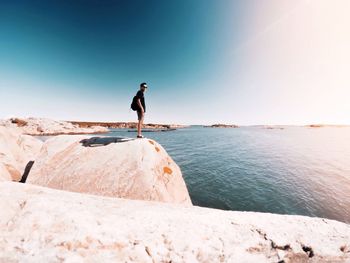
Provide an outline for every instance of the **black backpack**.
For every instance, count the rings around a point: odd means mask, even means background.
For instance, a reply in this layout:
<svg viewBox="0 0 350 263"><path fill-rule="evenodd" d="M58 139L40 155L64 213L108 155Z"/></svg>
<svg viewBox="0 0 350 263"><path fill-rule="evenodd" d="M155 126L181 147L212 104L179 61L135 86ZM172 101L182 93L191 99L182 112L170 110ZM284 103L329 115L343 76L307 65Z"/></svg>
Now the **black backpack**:
<svg viewBox="0 0 350 263"><path fill-rule="evenodd" d="M131 104L131 108L133 111L137 111L139 107L137 103L137 98L138 97L134 96Z"/></svg>

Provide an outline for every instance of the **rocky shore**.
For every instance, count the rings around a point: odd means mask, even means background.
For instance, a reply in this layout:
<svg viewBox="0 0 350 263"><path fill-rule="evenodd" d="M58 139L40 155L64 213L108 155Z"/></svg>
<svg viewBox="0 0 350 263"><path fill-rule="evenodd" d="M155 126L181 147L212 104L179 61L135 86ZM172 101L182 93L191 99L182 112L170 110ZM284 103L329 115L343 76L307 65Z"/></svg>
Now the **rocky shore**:
<svg viewBox="0 0 350 263"><path fill-rule="evenodd" d="M0 120L0 126L7 127L12 127L19 128L24 134L36 136L47 136L65 134L87 134L108 133L110 128L129 129L137 129L137 122L94 122L72 121L60 121L44 118L11 118L4 120ZM171 131L176 129L189 127L188 125L170 124L144 124L142 128L151 131Z"/></svg>
<svg viewBox="0 0 350 263"><path fill-rule="evenodd" d="M0 183L0 262L7 262L263 262L349 262L350 258L350 229L349 225L331 220L298 216L279 215L264 213L224 211L219 210L155 202L139 201L82 194L11 182Z"/></svg>
<svg viewBox="0 0 350 263"><path fill-rule="evenodd" d="M43 142L24 133L20 126L0 126L0 262L286 262L350 262L350 225L332 220L302 216L269 214L265 213L224 211L193 206L179 167L160 144L153 140L81 135L58 135ZM33 167L28 167L29 163L34 161ZM22 178L23 183L17 183Z"/></svg>
<svg viewBox="0 0 350 263"><path fill-rule="evenodd" d="M90 122L72 121L68 121L74 125L78 125L81 128L89 128L95 126L106 127L106 128L135 129L137 126L137 122ZM156 124L148 123L150 124L145 124L144 123L143 128L148 129L175 129L189 127L188 125L170 124Z"/></svg>
<svg viewBox="0 0 350 263"><path fill-rule="evenodd" d="M108 128L96 125L93 125L89 127L80 127L77 125L69 122L63 121L58 121L45 118L13 118L5 120L0 120L0 126L7 127L12 127L19 128L24 134L41 136L42 135L48 135L71 134L85 134L104 133L109 132Z"/></svg>
<svg viewBox="0 0 350 263"><path fill-rule="evenodd" d="M238 125L230 124L215 124L211 125L204 126L202 127L209 128L239 128L239 126Z"/></svg>

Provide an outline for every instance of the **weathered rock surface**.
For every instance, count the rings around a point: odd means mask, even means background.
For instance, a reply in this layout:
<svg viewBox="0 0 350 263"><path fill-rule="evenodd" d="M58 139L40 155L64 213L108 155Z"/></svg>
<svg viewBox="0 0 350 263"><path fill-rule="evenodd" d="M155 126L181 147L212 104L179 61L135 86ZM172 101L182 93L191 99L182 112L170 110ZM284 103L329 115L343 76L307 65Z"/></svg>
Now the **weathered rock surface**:
<svg viewBox="0 0 350 263"><path fill-rule="evenodd" d="M18 127L24 134L33 135L46 135L69 134L83 134L102 133L109 132L108 128L99 126L92 126L88 128L82 128L69 122L63 121L58 121L45 118L24 118L22 119L16 118L5 120L1 120L0 123L1 126L10 127Z"/></svg>
<svg viewBox="0 0 350 263"><path fill-rule="evenodd" d="M0 126L0 181L9 180L19 181L21 178L25 168L28 162L35 159L41 148L43 143L39 140L31 136L27 135L23 135L19 129L14 127L8 128Z"/></svg>
<svg viewBox="0 0 350 263"><path fill-rule="evenodd" d="M237 212L161 203L110 198L62 191L31 185L11 182L1 182L0 187L0 262L260 262L350 262L350 226L336 221L309 217L249 212Z"/></svg>
<svg viewBox="0 0 350 263"><path fill-rule="evenodd" d="M0 163L0 182L5 181L11 181L12 179L11 175L6 166L2 163Z"/></svg>
<svg viewBox="0 0 350 263"><path fill-rule="evenodd" d="M29 175L27 182L56 189L107 196L144 200L164 201L174 203L191 204L189 195L179 167L166 152L163 147L153 140L139 139L115 143L113 137L96 137L77 135L60 135L47 140L44 144Z"/></svg>

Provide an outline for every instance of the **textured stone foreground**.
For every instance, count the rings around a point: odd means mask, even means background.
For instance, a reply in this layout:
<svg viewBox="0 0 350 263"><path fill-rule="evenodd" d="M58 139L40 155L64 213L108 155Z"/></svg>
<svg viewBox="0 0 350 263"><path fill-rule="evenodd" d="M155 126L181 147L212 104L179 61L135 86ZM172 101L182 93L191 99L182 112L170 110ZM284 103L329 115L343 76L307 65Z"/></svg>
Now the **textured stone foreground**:
<svg viewBox="0 0 350 263"><path fill-rule="evenodd" d="M0 262L350 262L350 226L336 221L309 217L249 212L237 212L154 202L119 199L63 191L12 182L1 182L0 189Z"/></svg>

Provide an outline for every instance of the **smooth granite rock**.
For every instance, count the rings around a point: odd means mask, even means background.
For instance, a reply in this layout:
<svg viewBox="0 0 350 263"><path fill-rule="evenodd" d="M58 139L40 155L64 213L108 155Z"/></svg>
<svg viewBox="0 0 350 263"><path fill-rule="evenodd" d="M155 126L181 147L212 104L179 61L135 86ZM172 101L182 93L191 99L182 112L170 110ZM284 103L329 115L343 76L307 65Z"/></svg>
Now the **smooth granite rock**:
<svg viewBox="0 0 350 263"><path fill-rule="evenodd" d="M171 158L160 144L152 140L146 139L135 139L123 142L114 142L118 138L108 137L94 137L78 135L60 135L47 140L43 146L28 177L27 182L56 189L107 196L144 200L150 200L186 204L191 205L191 201L179 167Z"/></svg>
<svg viewBox="0 0 350 263"><path fill-rule="evenodd" d="M19 129L14 127L13 128L0 126L0 181L6 180L10 180L19 181L21 178L26 166L28 162L35 159L41 148L43 144L43 142L31 136L27 135L23 135Z"/></svg>
<svg viewBox="0 0 350 263"><path fill-rule="evenodd" d="M300 216L250 212L237 212L154 202L119 199L56 190L32 185L9 182L1 182L0 189L0 262L152 262L316 262L350 262L350 226L340 222L325 219Z"/></svg>

